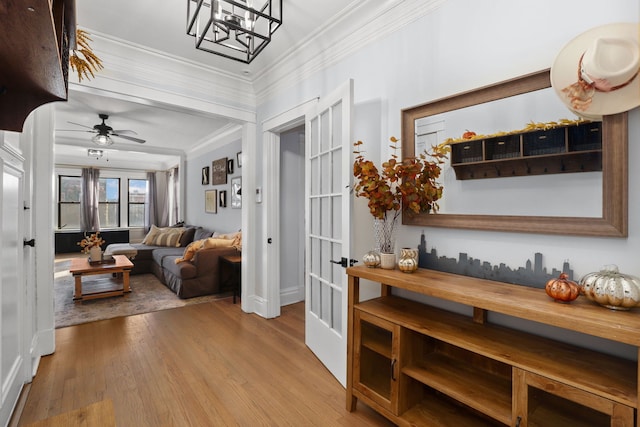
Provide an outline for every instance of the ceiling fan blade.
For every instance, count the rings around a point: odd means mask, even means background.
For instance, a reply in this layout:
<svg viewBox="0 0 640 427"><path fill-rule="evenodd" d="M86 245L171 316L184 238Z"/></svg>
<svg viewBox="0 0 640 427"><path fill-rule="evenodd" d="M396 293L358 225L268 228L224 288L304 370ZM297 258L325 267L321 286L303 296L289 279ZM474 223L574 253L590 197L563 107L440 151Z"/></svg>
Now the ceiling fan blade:
<svg viewBox="0 0 640 427"><path fill-rule="evenodd" d="M65 132L83 132L90 133L94 133L97 131L92 130L88 130L72 129L55 129L56 132L64 131Z"/></svg>
<svg viewBox="0 0 640 427"><path fill-rule="evenodd" d="M132 130L113 130L112 132L113 134L126 135L138 135L137 132L136 132Z"/></svg>
<svg viewBox="0 0 640 427"><path fill-rule="evenodd" d="M145 143L146 141L142 139L137 138L124 135L119 135L114 132L110 134L112 135L111 136L119 137L125 139L140 143Z"/></svg>
<svg viewBox="0 0 640 427"><path fill-rule="evenodd" d="M82 124L77 123L69 121L68 122L68 123L79 126L90 129L94 130L93 129L93 127L84 125Z"/></svg>

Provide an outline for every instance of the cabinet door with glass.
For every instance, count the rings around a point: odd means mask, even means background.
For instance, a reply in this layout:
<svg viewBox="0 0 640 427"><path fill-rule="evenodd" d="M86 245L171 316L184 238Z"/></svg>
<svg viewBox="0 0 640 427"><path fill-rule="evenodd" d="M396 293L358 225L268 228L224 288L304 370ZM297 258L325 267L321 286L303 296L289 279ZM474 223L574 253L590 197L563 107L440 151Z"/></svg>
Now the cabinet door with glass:
<svg viewBox="0 0 640 427"><path fill-rule="evenodd" d="M399 374L398 359L400 332L400 326L356 309L354 315L354 389L384 408L397 415L398 376Z"/></svg>
<svg viewBox="0 0 640 427"><path fill-rule="evenodd" d="M559 427L563 426L582 427L634 427L634 408L626 405L542 376L537 374L514 368L514 426L519 427Z"/></svg>

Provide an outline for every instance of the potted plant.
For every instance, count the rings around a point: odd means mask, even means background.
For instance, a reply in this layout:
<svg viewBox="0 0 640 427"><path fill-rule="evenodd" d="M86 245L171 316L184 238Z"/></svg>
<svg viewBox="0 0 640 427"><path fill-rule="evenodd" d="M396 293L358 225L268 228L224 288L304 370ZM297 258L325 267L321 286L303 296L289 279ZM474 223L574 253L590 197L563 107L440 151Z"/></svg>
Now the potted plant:
<svg viewBox="0 0 640 427"><path fill-rule="evenodd" d="M390 139L393 152L390 159L382 163L382 169L378 170L372 161L366 159L360 149L362 141L354 143L356 156L353 167L353 172L357 182L354 188L356 196L367 198L370 212L374 218L376 229L377 250L382 254L394 254L391 269L395 267L394 236L397 221L403 210L417 214L423 212L436 212L439 208L437 201L442 197L443 187L437 180L441 172L441 166L444 162L450 149L450 145L444 144L433 146L431 152L420 153L418 157L407 158L400 160L397 154L399 140L392 136Z"/></svg>

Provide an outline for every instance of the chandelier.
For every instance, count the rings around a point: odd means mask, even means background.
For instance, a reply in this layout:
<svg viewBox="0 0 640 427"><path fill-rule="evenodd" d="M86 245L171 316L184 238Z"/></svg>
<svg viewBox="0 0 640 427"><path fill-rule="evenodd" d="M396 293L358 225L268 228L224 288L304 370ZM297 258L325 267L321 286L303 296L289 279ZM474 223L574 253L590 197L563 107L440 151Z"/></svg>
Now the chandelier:
<svg viewBox="0 0 640 427"><path fill-rule="evenodd" d="M248 64L262 51L271 40L272 35L282 22L282 0L187 0L187 34L196 38L196 48L205 51ZM254 7L256 3L263 5Z"/></svg>

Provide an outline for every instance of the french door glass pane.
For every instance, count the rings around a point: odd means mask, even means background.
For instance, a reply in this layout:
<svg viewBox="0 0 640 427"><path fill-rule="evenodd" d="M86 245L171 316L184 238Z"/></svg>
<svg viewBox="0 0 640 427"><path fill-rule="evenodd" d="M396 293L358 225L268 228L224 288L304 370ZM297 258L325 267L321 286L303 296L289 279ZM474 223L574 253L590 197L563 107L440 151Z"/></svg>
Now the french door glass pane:
<svg viewBox="0 0 640 427"><path fill-rule="evenodd" d="M330 118L328 111L326 111L321 114L320 121L322 122L320 123L321 127L320 134L320 151L323 153L328 151L331 146L331 142L330 125L331 124L329 120Z"/></svg>
<svg viewBox="0 0 640 427"><path fill-rule="evenodd" d="M341 159L342 153L341 149L337 149L332 152L332 156L333 160L332 165L332 177L331 193L340 193L342 190L341 186L342 178L342 174Z"/></svg>

